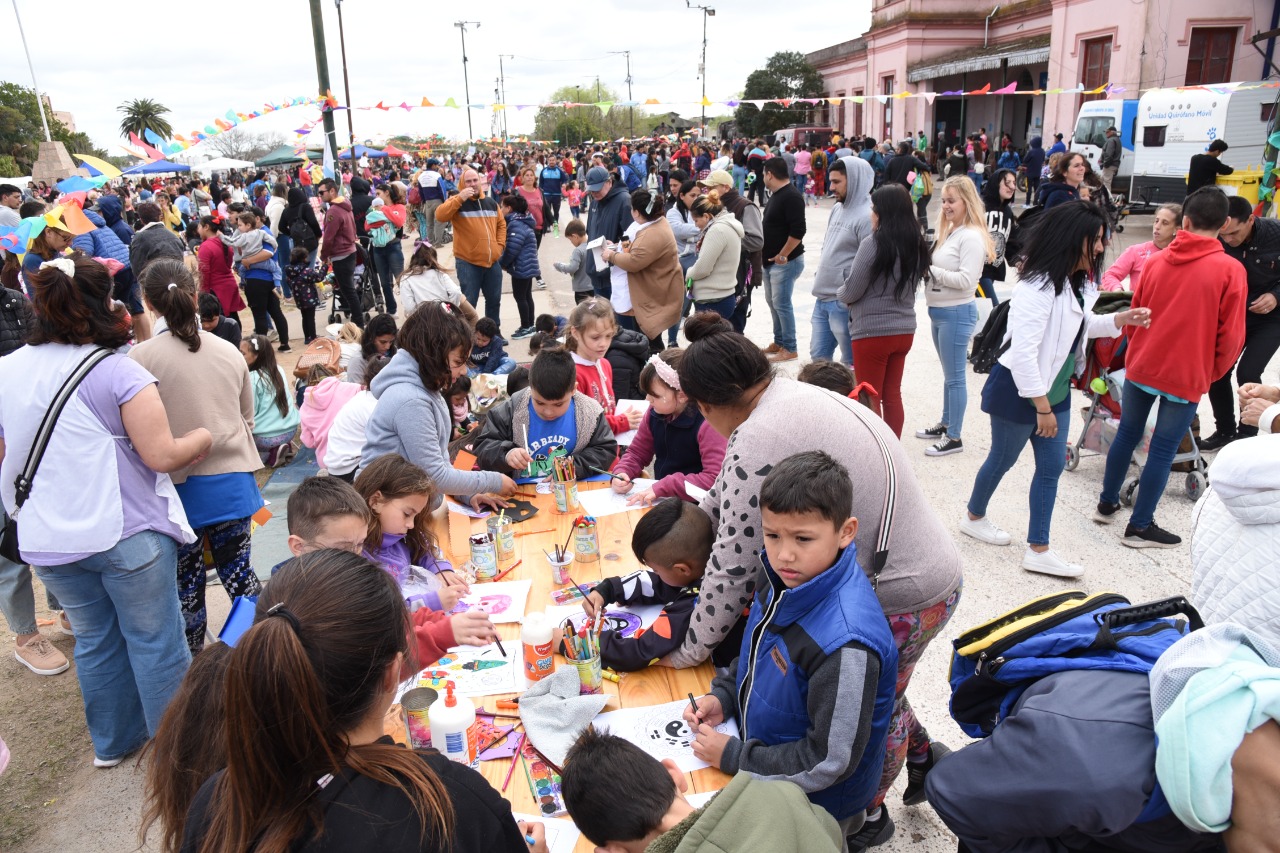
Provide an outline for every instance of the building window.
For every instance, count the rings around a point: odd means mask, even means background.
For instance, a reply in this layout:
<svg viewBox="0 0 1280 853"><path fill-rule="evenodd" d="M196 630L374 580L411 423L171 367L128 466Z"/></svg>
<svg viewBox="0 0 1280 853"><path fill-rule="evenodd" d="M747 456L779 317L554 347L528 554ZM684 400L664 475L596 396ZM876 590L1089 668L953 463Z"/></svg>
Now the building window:
<svg viewBox="0 0 1280 853"><path fill-rule="evenodd" d="M1260 105L1260 123L1269 124L1274 120L1276 113L1276 106L1273 101L1272 103L1265 103Z"/></svg>
<svg viewBox="0 0 1280 853"><path fill-rule="evenodd" d="M1081 83L1086 91L1102 87L1110 83L1110 69L1112 38L1107 37L1085 40L1082 45L1081 53L1083 57ZM1086 101L1103 99L1107 96L1103 93L1091 95L1085 94L1081 100Z"/></svg>
<svg viewBox="0 0 1280 853"><path fill-rule="evenodd" d="M859 139L865 137L864 126L864 103L860 100L855 101L853 115L852 135ZM856 90L854 96L860 99L864 97L864 90Z"/></svg>
<svg viewBox="0 0 1280 853"><path fill-rule="evenodd" d="M1166 139L1167 126L1162 125L1158 126L1150 125L1143 128L1143 146L1147 148L1164 147Z"/></svg>
<svg viewBox="0 0 1280 853"><path fill-rule="evenodd" d="M894 99L890 97L885 100L883 107L883 135L885 139L893 139L892 125L893 121L893 109ZM895 79L893 75L882 77L882 95L890 96L894 94Z"/></svg>
<svg viewBox="0 0 1280 853"><path fill-rule="evenodd" d="M1198 28L1193 28L1190 36L1185 85L1190 86L1223 83L1229 81L1234 58L1234 46L1238 33L1238 28Z"/></svg>

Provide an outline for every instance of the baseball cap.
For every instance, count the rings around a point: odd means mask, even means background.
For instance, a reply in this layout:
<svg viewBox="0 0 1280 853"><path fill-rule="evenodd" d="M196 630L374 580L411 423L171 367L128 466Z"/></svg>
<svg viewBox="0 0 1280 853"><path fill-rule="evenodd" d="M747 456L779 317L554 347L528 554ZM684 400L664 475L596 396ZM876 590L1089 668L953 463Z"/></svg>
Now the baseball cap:
<svg viewBox="0 0 1280 853"><path fill-rule="evenodd" d="M436 158L429 158L426 162L427 167L435 166L440 164L440 160Z"/></svg>
<svg viewBox="0 0 1280 853"><path fill-rule="evenodd" d="M706 187L720 187L729 188L733 186L733 181L731 175L727 172L723 170L716 170L710 172L707 177L697 182Z"/></svg>
<svg viewBox="0 0 1280 853"><path fill-rule="evenodd" d="M610 177L607 170L599 166L594 166L586 174L585 185L588 192L595 192L603 189L605 183L609 181Z"/></svg>

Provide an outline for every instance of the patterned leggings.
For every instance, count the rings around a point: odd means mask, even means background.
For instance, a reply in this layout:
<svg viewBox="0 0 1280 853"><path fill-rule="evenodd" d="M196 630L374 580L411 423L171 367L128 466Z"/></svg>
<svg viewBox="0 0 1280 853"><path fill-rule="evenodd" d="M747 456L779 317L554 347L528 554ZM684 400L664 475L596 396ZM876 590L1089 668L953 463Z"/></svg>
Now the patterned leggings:
<svg viewBox="0 0 1280 853"><path fill-rule="evenodd" d="M207 543L216 570L228 595L233 599L238 596L257 595L263 587L250 565L250 540L251 518L246 517L195 529L196 542L179 547L177 560L178 586L181 609L184 617L187 642L193 654L199 652L204 644L207 621L205 600L206 572L203 555Z"/></svg>
<svg viewBox="0 0 1280 853"><path fill-rule="evenodd" d="M930 641L939 634L952 615L960 597L959 588L946 599L921 611L887 616L898 652L898 662L895 704L888 734L885 757L879 789L867 811L872 811L880 807L908 756L923 758L931 745L929 735L917 718L906 696L906 691L915 667Z"/></svg>

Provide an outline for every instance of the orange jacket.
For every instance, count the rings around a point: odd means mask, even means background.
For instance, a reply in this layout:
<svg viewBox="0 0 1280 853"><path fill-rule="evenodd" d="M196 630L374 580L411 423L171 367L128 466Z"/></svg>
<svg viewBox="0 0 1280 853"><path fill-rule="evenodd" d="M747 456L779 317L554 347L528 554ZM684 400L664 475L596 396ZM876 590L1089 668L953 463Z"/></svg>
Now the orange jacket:
<svg viewBox="0 0 1280 853"><path fill-rule="evenodd" d="M453 222L453 237L454 257L474 265L487 268L496 265L504 252L506 240L506 222L499 210L497 202L488 197L478 196L463 202L461 194L450 197L435 210L435 217L439 222Z"/></svg>

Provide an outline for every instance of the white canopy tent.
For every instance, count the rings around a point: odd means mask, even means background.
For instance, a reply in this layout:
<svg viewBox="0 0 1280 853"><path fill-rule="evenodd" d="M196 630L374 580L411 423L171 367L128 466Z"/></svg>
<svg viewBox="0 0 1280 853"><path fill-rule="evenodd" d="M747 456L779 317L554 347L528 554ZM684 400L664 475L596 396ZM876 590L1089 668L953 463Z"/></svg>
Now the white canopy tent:
<svg viewBox="0 0 1280 853"><path fill-rule="evenodd" d="M254 167L254 161L236 159L227 157L222 157L192 165L191 170L208 175L216 171L222 171L232 169L243 169Z"/></svg>

